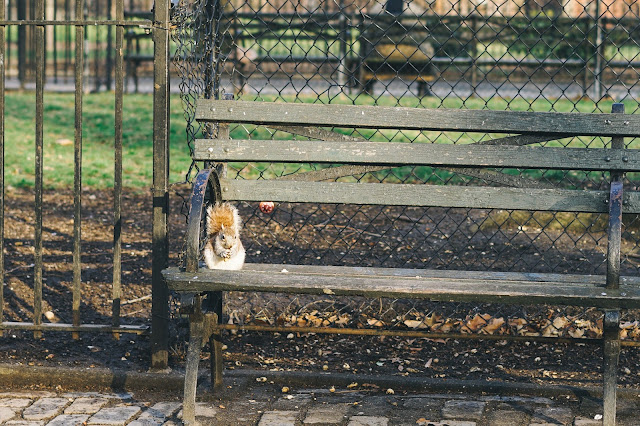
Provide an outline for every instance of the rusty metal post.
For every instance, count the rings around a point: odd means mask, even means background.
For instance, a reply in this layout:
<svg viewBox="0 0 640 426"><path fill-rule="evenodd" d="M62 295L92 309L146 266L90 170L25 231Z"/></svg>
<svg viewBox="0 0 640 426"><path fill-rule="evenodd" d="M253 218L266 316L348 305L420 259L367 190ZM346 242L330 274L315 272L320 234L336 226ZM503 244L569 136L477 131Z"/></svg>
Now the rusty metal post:
<svg viewBox="0 0 640 426"><path fill-rule="evenodd" d="M154 107L153 130L153 212L152 251L152 301L151 368L155 370L162 370L168 367L168 328L169 319L168 290L163 278L161 271L168 266L168 225L167 220L169 205L168 180L169 172L169 78L168 74L169 60L169 0L155 0L154 12L153 38L154 44Z"/></svg>
<svg viewBox="0 0 640 426"><path fill-rule="evenodd" d="M114 222L113 245L112 311L112 323L114 327L120 326L120 317L122 290L121 282L122 274L122 266L121 262L122 252L122 189L123 167L123 111L124 77L123 47L124 41L124 27L120 25L116 27L115 72L115 104L114 119L115 125L114 152ZM116 20L124 20L124 6L123 1L116 1Z"/></svg>
<svg viewBox="0 0 640 426"><path fill-rule="evenodd" d="M82 208L82 147L83 137L82 128L83 118L82 114L83 110L84 76L84 46L85 26L76 24L75 31L75 65L74 74L75 84L74 155L74 217L73 240L73 277L72 300L72 320L74 326L80 326L81 322L80 310L81 304L81 266ZM84 0L76 0L75 7L75 18L79 20L83 18ZM79 334L75 332L71 335L75 339L79 338Z"/></svg>
<svg viewBox="0 0 640 426"><path fill-rule="evenodd" d="M5 68L5 61L0 61L0 323L4 322L4 298L3 298L5 274L4 265L4 209L5 187L4 176L4 160L5 142L4 138L5 130ZM0 26L0 57L5 59L6 49L5 45L6 31L6 26ZM5 0L0 0L0 20L5 20Z"/></svg>
<svg viewBox="0 0 640 426"><path fill-rule="evenodd" d="M37 25L35 29L36 51L36 87L35 124L35 224L34 247L34 287L33 320L34 325L40 325L42 321L43 268L43 174L44 154L43 149L44 129L43 125L44 117L44 94L45 72L45 46L44 39L45 25ZM35 14L37 20L44 21L45 16L44 0L37 0ZM42 337L42 332L34 331L34 338Z"/></svg>

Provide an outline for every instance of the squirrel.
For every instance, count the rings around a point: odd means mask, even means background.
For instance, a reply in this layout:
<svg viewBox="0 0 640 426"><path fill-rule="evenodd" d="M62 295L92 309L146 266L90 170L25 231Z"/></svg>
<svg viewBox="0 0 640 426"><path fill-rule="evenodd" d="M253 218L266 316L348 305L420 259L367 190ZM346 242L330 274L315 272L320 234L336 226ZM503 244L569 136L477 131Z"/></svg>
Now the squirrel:
<svg viewBox="0 0 640 426"><path fill-rule="evenodd" d="M226 202L207 207L206 228L207 241L203 250L204 260L208 268L213 269L238 270L242 268L244 263L246 253L240 238L240 231L242 226L242 222L236 207Z"/></svg>

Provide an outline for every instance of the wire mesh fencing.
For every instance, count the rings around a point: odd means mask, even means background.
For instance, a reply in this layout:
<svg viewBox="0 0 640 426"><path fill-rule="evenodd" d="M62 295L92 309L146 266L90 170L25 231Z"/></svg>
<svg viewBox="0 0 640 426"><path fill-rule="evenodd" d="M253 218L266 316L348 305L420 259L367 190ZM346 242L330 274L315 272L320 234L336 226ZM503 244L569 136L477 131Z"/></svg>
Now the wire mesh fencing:
<svg viewBox="0 0 640 426"><path fill-rule="evenodd" d="M611 112L612 102L624 102L628 115L638 112L640 36L640 5L623 1L557 2L472 0L300 1L182 0L173 6L175 62L182 79L181 88L190 150L195 137L215 135L221 129L200 127L194 119L196 98L224 98L266 102L332 103L418 107L574 112ZM605 274L607 217L603 215L517 211L340 205L280 204L272 214L262 214L253 202L239 205L246 223L244 237L250 261L263 262L448 269L593 274ZM601 336L602 318L598 311L545 306L517 308L494 305L447 304L396 300L346 300L334 297L316 301L302 297L229 295L226 314L228 322L245 326L257 323L277 328L291 325L369 330L422 331L476 335L593 338ZM476 171L423 167L351 169L338 165L258 163L227 164L227 176L238 179L283 179L303 172L318 179L361 182L478 185L543 188L608 188L608 174L579 171L549 171L525 169L496 169ZM482 143L490 134L381 131L335 129L347 139L425 143ZM640 219L630 215L624 217L622 274L633 275L638 272ZM234 138L323 138L292 129L237 126L227 129ZM610 140L580 137L547 142L573 148L610 147ZM635 339L639 329L633 313L627 313L622 336ZM629 190L637 190L639 177L630 173L624 182ZM626 147L637 148L637 139L626 139Z"/></svg>

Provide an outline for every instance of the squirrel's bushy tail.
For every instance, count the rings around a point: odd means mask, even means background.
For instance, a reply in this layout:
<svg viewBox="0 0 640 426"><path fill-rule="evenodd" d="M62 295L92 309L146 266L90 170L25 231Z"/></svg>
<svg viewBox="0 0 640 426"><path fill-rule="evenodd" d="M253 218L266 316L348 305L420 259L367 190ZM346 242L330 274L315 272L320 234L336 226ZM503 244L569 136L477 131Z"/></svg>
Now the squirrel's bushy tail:
<svg viewBox="0 0 640 426"><path fill-rule="evenodd" d="M237 236L241 230L242 224L238 211L236 207L226 202L207 207L207 234L211 235L220 232L220 231L224 225L224 229L232 229Z"/></svg>

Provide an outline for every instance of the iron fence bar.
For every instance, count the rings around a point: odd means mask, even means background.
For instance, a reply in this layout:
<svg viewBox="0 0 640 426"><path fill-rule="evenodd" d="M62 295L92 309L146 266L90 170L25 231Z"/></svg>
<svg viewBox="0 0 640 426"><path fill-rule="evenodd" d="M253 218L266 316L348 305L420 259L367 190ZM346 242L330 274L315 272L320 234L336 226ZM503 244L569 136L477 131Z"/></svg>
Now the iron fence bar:
<svg viewBox="0 0 640 426"><path fill-rule="evenodd" d="M82 141L83 135L82 130L83 92L84 46L85 27L82 25L76 25L75 50L75 120L74 149L74 214L73 247L72 321L74 326L80 326L81 320L80 310L81 300L81 244L82 204ZM76 0L75 9L76 16L83 16L84 0ZM78 338L77 333L73 333L73 337Z"/></svg>
<svg viewBox="0 0 640 426"><path fill-rule="evenodd" d="M53 40L52 44L53 52L53 62L54 78L54 82L57 83L58 81L58 60L57 55L58 51L57 46L57 39L56 35L58 26L52 26ZM53 20L57 20L58 0L53 0Z"/></svg>
<svg viewBox="0 0 640 426"><path fill-rule="evenodd" d="M521 341L533 341L547 343L568 343L601 344L603 339L591 338L572 338L537 336L523 336L503 334L461 333L442 333L422 331L383 329L320 327L277 326L259 325L225 324L217 324L214 328L225 330L251 331L262 332L274 332L287 333L291 332L308 333L331 334L357 335L364 336L393 336L411 338L452 339L504 340Z"/></svg>
<svg viewBox="0 0 640 426"><path fill-rule="evenodd" d="M101 83L100 73L99 58L99 54L101 50L100 31L100 27L94 27L93 31L95 38L95 44L93 49L94 63L94 89L96 93L99 92ZM100 3L101 2L97 1L94 3L95 7L95 15L96 17L100 16ZM91 46L91 44L88 45Z"/></svg>
<svg viewBox="0 0 640 426"><path fill-rule="evenodd" d="M107 28L107 53L105 73L106 80L105 81L105 87L107 91L110 91L112 86L112 80L111 75L113 68L113 42L112 38L113 32L113 25L109 25ZM108 0L107 5L107 19L111 21L112 15L112 11L113 5L112 0ZM124 19L123 15L121 19Z"/></svg>
<svg viewBox="0 0 640 426"><path fill-rule="evenodd" d="M5 43L9 46L9 50L5 48L5 59L4 64L5 69L11 69L12 56L10 47L12 42L12 31L10 27L7 32L6 30ZM1 20L3 21L8 19L10 22L12 19L12 0L7 0L6 5L6 14L3 14Z"/></svg>
<svg viewBox="0 0 640 426"><path fill-rule="evenodd" d="M156 0L154 8L154 20L156 24L153 29L154 51L154 107L153 130L153 215L152 248L152 303L151 368L160 370L168 368L168 325L170 317L168 300L170 296L162 275L162 270L167 267L169 250L168 243L168 222L167 218L169 207L168 179L169 173L169 80L168 76L169 58L169 0Z"/></svg>
<svg viewBox="0 0 640 426"><path fill-rule="evenodd" d="M35 250L34 273L34 298L33 321L35 325L40 325L42 320L43 267L43 161L43 122L44 112L43 103L44 91L45 63L44 59L45 55L44 34L45 27L38 24L35 28L36 54L36 105L35 118L36 122L35 135L35 239L34 246ZM37 18L44 19L44 0L37 0L35 13ZM36 338L41 338L41 333L37 331L33 333Z"/></svg>
<svg viewBox="0 0 640 426"><path fill-rule="evenodd" d="M4 240L5 233L4 212L5 188L4 176L5 174L4 154L5 150L5 74L6 69L4 61L0 61L0 322L4 321L4 296L3 298L5 277L4 252L5 245ZM0 26L0 57L5 57L6 51L6 26ZM5 0L0 0L0 20L5 19Z"/></svg>
<svg viewBox="0 0 640 426"><path fill-rule="evenodd" d="M129 325L117 327L107 325L91 324L85 324L77 326L72 324L64 323L44 323L37 325L33 323L25 322L15 322L5 321L0 324L0 330L10 330L33 331L41 332L46 331L57 331L77 333L80 332L94 332L117 333L127 333L145 335L149 333L149 328L146 326L137 326Z"/></svg>
<svg viewBox="0 0 640 426"><path fill-rule="evenodd" d="M20 88L24 89L26 74L26 48L27 28L24 26L19 26L17 32L18 64L18 77L20 84ZM26 19L26 1L17 1L17 17L18 21ZM0 25L6 25L11 24L11 22L2 22ZM29 25L33 25L36 23L32 23Z"/></svg>
<svg viewBox="0 0 640 426"><path fill-rule="evenodd" d="M596 28L595 45L595 57L594 80L594 98L596 102L600 101L602 94L602 74L603 68L602 64L603 56L603 28L601 8L601 0L595 0L595 24Z"/></svg>
<svg viewBox="0 0 640 426"><path fill-rule="evenodd" d="M15 20L0 20L0 25L7 25L23 27L38 25L45 26L56 26L67 25L74 26L78 25L97 26L113 26L138 27L145 29L153 29L153 21L143 19L135 20L108 20L100 19L88 20L79 19L57 20L45 20L19 19Z"/></svg>
<svg viewBox="0 0 640 426"><path fill-rule="evenodd" d="M71 64L71 53L72 49L71 36L71 30L72 26L68 25L65 25L65 29L64 42L65 47L64 51L65 61L64 70L65 80L68 76L69 71ZM65 17L64 15L65 20L71 20L71 7L70 0L65 0Z"/></svg>
<svg viewBox="0 0 640 426"><path fill-rule="evenodd" d="M122 197L122 157L123 123L124 65L123 51L124 35L124 26L116 26L115 64L115 136L114 147L115 151L114 180L114 229L113 252L113 273L112 296L113 301L112 310L112 325L117 328L120 324L120 304L122 295L121 280L121 269L122 239L121 235L122 229L121 205ZM121 19L124 15L124 6L122 0L116 3L116 19Z"/></svg>

